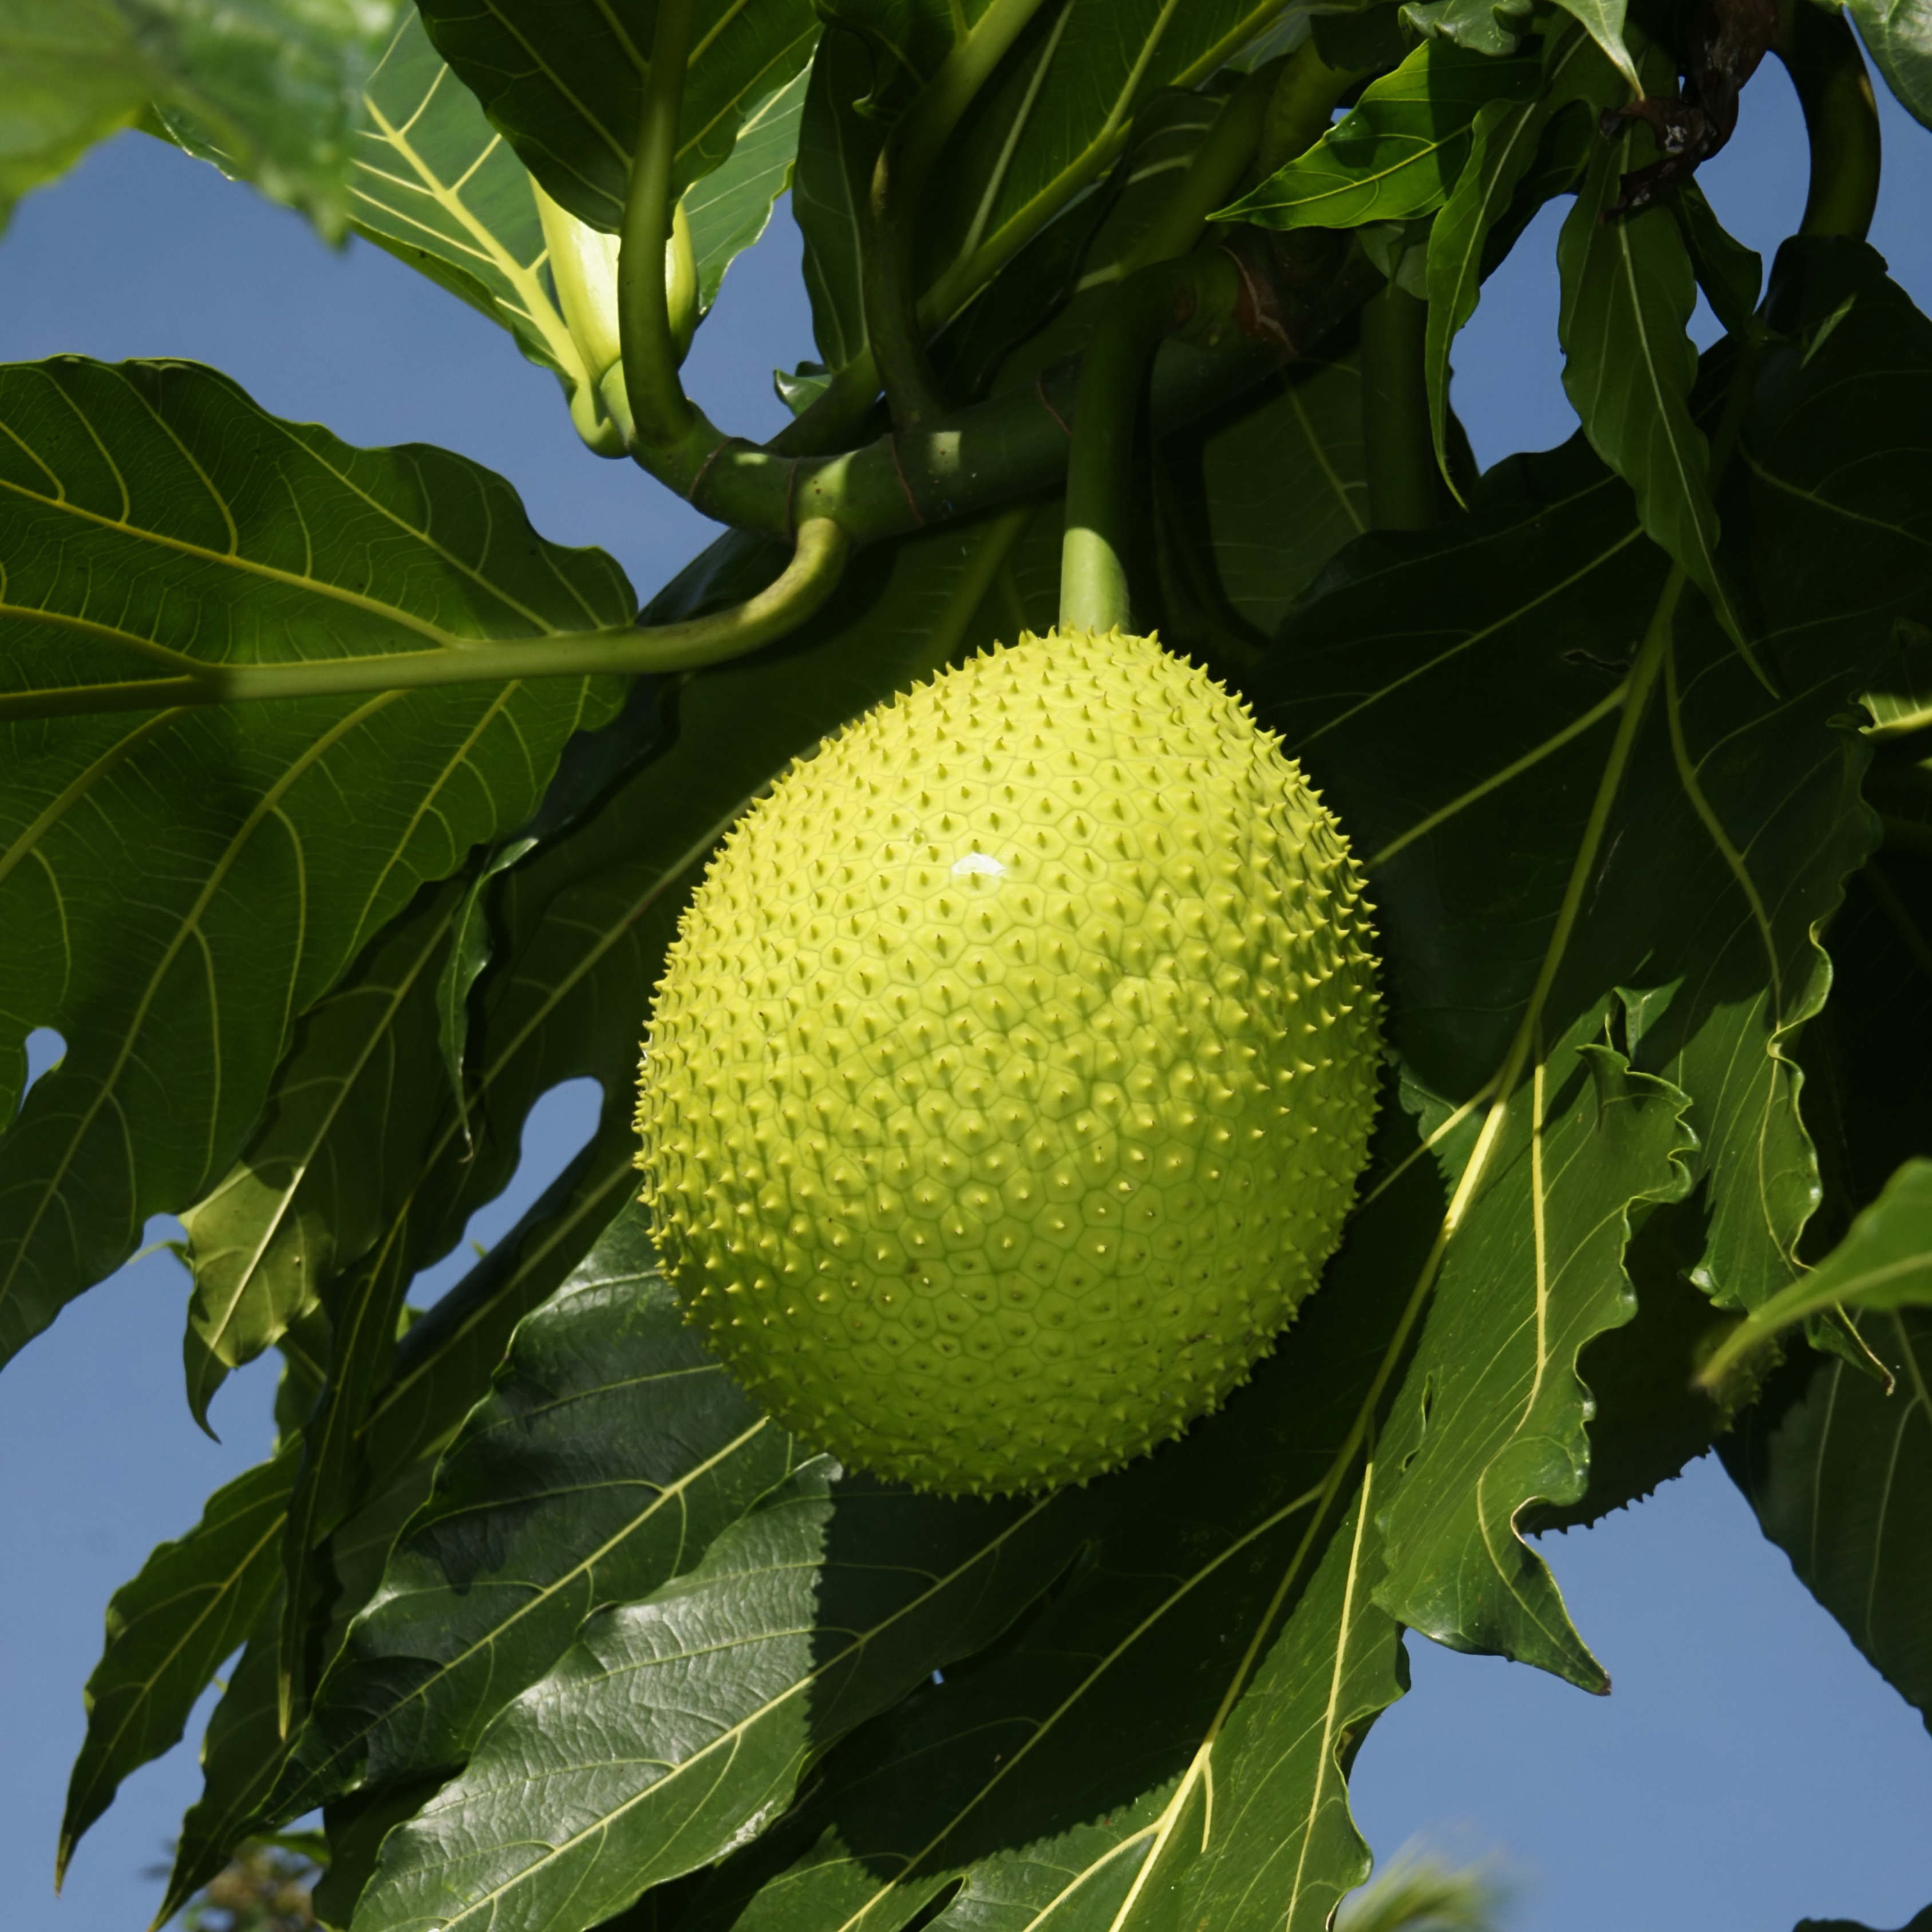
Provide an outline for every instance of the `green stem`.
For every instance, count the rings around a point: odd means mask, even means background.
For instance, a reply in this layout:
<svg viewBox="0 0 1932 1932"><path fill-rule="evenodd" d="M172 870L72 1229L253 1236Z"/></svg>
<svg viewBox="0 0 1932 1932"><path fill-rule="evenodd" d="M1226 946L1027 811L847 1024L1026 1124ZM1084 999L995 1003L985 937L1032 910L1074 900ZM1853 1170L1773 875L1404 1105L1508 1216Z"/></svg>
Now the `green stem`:
<svg viewBox="0 0 1932 1932"><path fill-rule="evenodd" d="M1363 71L1332 68L1322 59L1312 35L1281 69L1268 101L1256 155L1257 172L1264 179L1305 153L1328 130L1335 108L1351 85L1366 77Z"/></svg>
<svg viewBox="0 0 1932 1932"><path fill-rule="evenodd" d="M631 674L686 670L739 656L789 633L824 602L839 580L850 546L837 524L816 518L802 525L791 562L771 586L742 604L701 619L654 628L631 627L501 641L482 640L420 651L277 664L214 666L196 674L101 686L47 688L0 695L0 720L114 710L140 710L397 690L563 675Z"/></svg>
<svg viewBox="0 0 1932 1932"><path fill-rule="evenodd" d="M1810 152L1810 185L1799 232L1864 238L1876 210L1881 170L1881 136L1873 87L1851 26L1840 14L1827 14L1809 0L1785 0L1773 46L1790 74L1803 112Z"/></svg>
<svg viewBox="0 0 1932 1932"><path fill-rule="evenodd" d="M1241 292L1238 272L1229 258L1217 251L1142 268L1119 285L1100 316L1082 362L1075 407L1072 444L1069 460L1059 619L1061 627L1097 632L1132 624L1131 604L1124 559L1130 524L1135 436L1150 360L1162 340L1186 328L1204 334L1232 314Z"/></svg>
<svg viewBox="0 0 1932 1932"><path fill-rule="evenodd" d="M673 179L694 0L659 0L649 74L646 82L624 214L617 279L620 334L626 387L638 443L657 449L675 445L688 436L696 418L679 380L680 356L670 310L665 262L673 227Z"/></svg>
<svg viewBox="0 0 1932 1932"><path fill-rule="evenodd" d="M1364 304L1361 312L1361 403L1371 526L1378 529L1417 530L1432 527L1436 521L1436 478L1424 362L1427 303L1390 282Z"/></svg>
<svg viewBox="0 0 1932 1932"><path fill-rule="evenodd" d="M1281 71L1297 62L1313 44L1286 60L1270 63L1250 76L1227 99L1159 217L1120 262L1121 278L1144 266L1186 254L1198 242L1214 212L1229 202L1255 158Z"/></svg>
<svg viewBox="0 0 1932 1932"><path fill-rule="evenodd" d="M932 166L964 113L1042 4L1043 0L995 0L954 50L896 124L881 150L872 176L862 288L868 345L897 422L903 428L943 412L945 405L927 360L913 278L914 241L921 197Z"/></svg>

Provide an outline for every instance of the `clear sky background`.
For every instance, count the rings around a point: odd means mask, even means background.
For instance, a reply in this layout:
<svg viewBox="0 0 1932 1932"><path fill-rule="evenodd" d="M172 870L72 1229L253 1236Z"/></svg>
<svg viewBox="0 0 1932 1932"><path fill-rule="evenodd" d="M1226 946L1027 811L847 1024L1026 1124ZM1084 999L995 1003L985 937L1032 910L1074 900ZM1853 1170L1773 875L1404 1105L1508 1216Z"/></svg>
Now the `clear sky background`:
<svg viewBox="0 0 1932 1932"><path fill-rule="evenodd" d="M1356 1815L1382 1857L1419 1838L1457 1858L1491 1856L1509 1885L1515 1932L1781 1932L1807 1915L1894 1928L1932 1900L1932 1738L1792 1576L1713 1458L1640 1508L1545 1545L1578 1624L1616 1679L1612 1696L1594 1700L1525 1666L1453 1654L1412 1636L1414 1691L1373 1729L1355 1767ZM362 242L332 253L297 219L155 142L126 134L24 205L0 247L0 362L54 354L191 356L229 371L274 413L321 422L359 444L424 440L455 448L508 476L545 536L610 550L645 596L707 540L710 526L630 466L595 458L578 442L553 378L523 362L506 335L410 271ZM234 1378L214 1405L218 1444L190 1421L179 1386L186 1277L163 1253L139 1262L74 1305L0 1378L0 1925L7 1932L142 1932L160 1893L154 1867L200 1786L192 1742L136 1776L82 1845L58 1900L50 1886L62 1793L83 1728L80 1689L99 1654L105 1603L158 1540L190 1527L210 1491L262 1455L270 1438L271 1363ZM1548 211L1491 284L1457 353L1455 399L1481 460L1563 440L1574 425L1561 390L1552 243L1560 210ZM813 354L795 229L782 206L765 242L736 266L686 366L688 386L715 420L757 438L784 421L769 371ZM1783 71L1770 61L1748 91L1738 138L1700 178L1732 230L1768 256L1802 208L1806 161L1802 124ZM1922 308L1932 309L1932 137L1885 100L1886 185L1874 239ZM550 1095L532 1116L517 1182L470 1231L488 1244L563 1165L593 1124L589 1082Z"/></svg>

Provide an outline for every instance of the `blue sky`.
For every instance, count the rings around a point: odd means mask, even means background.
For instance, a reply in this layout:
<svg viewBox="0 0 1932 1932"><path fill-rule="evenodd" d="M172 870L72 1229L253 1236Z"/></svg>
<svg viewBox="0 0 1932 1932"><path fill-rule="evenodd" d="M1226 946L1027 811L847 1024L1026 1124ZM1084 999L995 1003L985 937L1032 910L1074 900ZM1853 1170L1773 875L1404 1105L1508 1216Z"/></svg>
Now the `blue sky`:
<svg viewBox="0 0 1932 1932"><path fill-rule="evenodd" d="M1420 1835L1458 1856L1493 1856L1514 1894L1510 1923L1525 1932L1785 1932L1808 1914L1895 1928L1932 1900L1932 1739L1798 1583L1713 1460L1648 1504L1546 1546L1577 1622L1616 1679L1612 1696L1596 1700L1522 1666L1450 1654L1412 1636L1414 1690L1372 1731L1355 1768L1357 1816L1382 1855ZM358 443L428 440L458 449L508 476L546 536L609 549L645 596L706 541L710 526L627 464L600 461L578 444L550 376L526 364L495 328L373 248L329 251L296 219L152 141L128 134L24 205L0 248L0 361L74 350L99 356L187 356L224 368L278 415L320 421ZM76 1304L0 1380L0 1544L10 1559L0 1677L0 1888L6 1932L140 1932L159 1893L152 1867L199 1787L191 1743L136 1776L82 1847L61 1900L49 1889L60 1798L83 1724L80 1689L98 1654L105 1602L158 1539L190 1526L208 1492L260 1455L269 1437L268 1364L234 1379L215 1404L218 1445L194 1428L179 1390L184 1276L166 1254L140 1261ZM1457 354L1455 399L1482 460L1562 440L1574 425L1561 391L1551 212L1493 280ZM782 208L766 242L734 268L686 371L692 392L716 419L756 438L783 421L769 371L812 354L795 230ZM1788 83L1772 63L1748 92L1740 136L1702 178L1727 224L1768 256L1802 206L1805 144ZM1874 240L1922 307L1932 307L1932 137L1886 103L1886 182ZM472 1229L486 1244L566 1162L592 1124L587 1082L550 1096L532 1118L517 1184Z"/></svg>

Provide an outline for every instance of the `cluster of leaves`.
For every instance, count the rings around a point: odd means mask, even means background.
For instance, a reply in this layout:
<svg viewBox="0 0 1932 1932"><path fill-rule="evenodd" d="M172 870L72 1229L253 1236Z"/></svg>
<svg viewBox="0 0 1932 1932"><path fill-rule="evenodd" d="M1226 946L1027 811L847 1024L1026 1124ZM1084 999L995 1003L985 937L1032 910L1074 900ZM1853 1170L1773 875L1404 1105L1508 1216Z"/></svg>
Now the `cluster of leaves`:
<svg viewBox="0 0 1932 1932"><path fill-rule="evenodd" d="M878 539L778 646L688 675L626 685L595 670L370 690L342 668L394 650L488 652L624 632L638 604L616 566L536 536L508 484L461 459L276 421L214 372L74 358L0 370L0 1353L11 1355L175 1212L188 1227L188 1399L198 1417L224 1378L268 1350L283 1358L275 1451L155 1552L110 1606L61 1858L239 1650L202 1748L206 1788L184 1822L163 1918L254 1837L321 1810L328 1868L314 1902L354 1932L1326 1923L1367 1874L1346 1777L1375 1716L1404 1693L1404 1628L1607 1688L1526 1531L1590 1520L1671 1474L1726 1426L1726 1464L1818 1596L1900 1693L1932 1709L1932 1151L1914 1070L1932 1045L1932 325L1888 280L1856 221L1820 217L1761 270L1679 166L1660 188L1673 116L1764 51L1766 35L1822 105L1814 163L1856 171L1858 56L1843 22L1766 11L1756 41L1735 7L1690 26L1616 0L1365 5L1310 23L1278 0L696 0L669 191L678 198L702 313L788 185L804 241L818 356L780 382L817 445L871 436L906 364L874 269L906 232L911 366L958 411L990 508ZM974 428L1035 408L1064 440L1070 358L1106 323L1117 290L1149 263L1241 266L1226 328L1163 349L1153 374L1129 560L1134 616L1238 684L1336 806L1372 882L1389 1012L1387 1104L1343 1251L1288 1341L1222 1412L1160 1454L1086 1487L1031 1499L911 1495L842 1469L752 1407L682 1327L632 1198L630 1084L651 992L684 895L743 806L826 734L910 680L1057 610L1063 506L1030 446ZM0 189L8 195L134 118L310 209L349 224L499 322L608 445L537 190L592 238L620 232L659 6L264 0L217 16L134 0L62 10L68 39L0 10ZM1448 403L1456 334L1486 275L1558 196L1563 345L1580 428L1476 478ZM602 1085L597 1133L511 1234L418 1319L410 1282L502 1188L534 1102L561 1082ZM782 560L758 529L730 532L642 614L647 625L700 617L763 590ZM917 180L916 220L872 206L896 130L964 74L943 164ZM1932 83L1924 14L1909 4L1852 9L1894 92L1922 118ZM296 664L301 690L230 706L160 700L155 666L178 680ZM1684 334L1700 288L1728 332L1700 358ZM21 1096L35 1028L57 1029L64 1058Z"/></svg>

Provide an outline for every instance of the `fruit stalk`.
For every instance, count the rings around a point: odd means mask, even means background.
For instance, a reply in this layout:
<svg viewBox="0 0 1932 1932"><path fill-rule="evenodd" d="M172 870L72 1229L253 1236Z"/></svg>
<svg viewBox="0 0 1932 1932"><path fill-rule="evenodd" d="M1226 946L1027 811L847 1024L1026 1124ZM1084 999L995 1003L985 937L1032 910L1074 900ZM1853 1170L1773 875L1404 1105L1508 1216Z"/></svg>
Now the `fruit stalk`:
<svg viewBox="0 0 1932 1932"><path fill-rule="evenodd" d="M1131 598L1124 562L1130 518L1136 434L1154 352L1164 339L1181 332L1212 339L1231 323L1241 292L1239 273L1232 260L1217 250L1142 268L1124 280L1103 310L1083 360L1075 406L1072 444L1068 462L1066 530L1063 545L1060 622L1063 628L1099 632L1132 626Z"/></svg>

